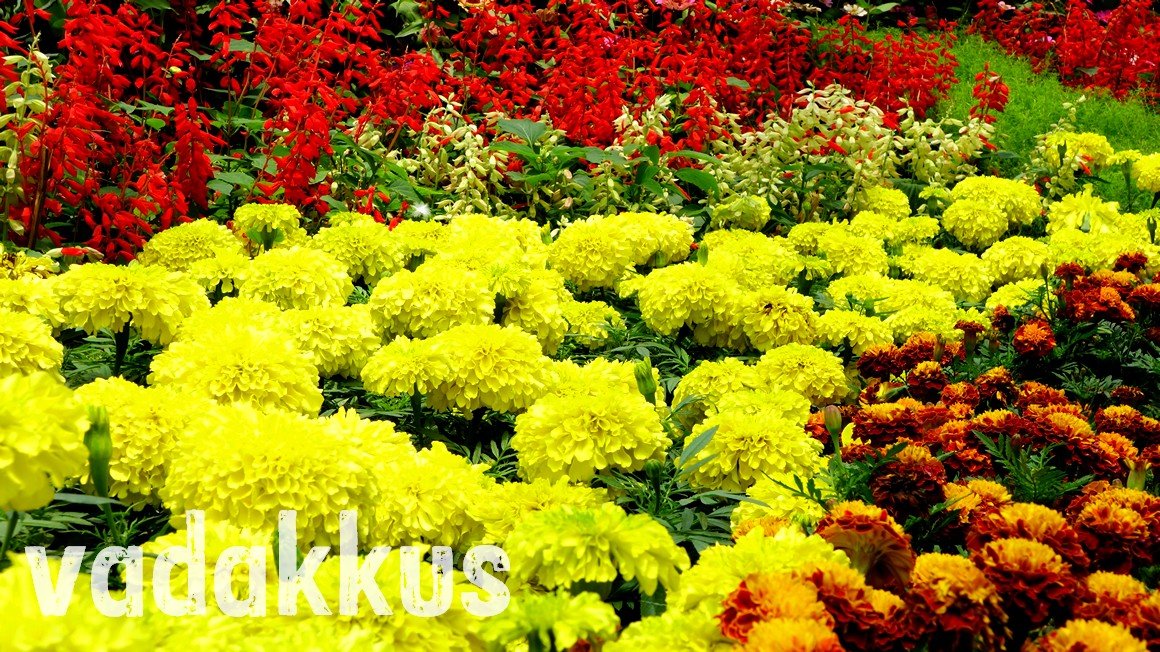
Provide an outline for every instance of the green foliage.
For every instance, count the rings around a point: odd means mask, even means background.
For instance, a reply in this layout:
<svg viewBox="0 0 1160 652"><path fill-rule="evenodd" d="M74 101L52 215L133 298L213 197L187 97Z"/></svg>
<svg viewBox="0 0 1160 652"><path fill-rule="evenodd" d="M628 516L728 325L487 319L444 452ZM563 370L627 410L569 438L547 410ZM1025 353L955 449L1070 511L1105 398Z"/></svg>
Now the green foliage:
<svg viewBox="0 0 1160 652"><path fill-rule="evenodd" d="M1002 435L997 439L993 439L980 432L974 432L988 453L1004 471L1001 481L1011 492L1013 499L1018 502L1032 502L1050 506L1069 493L1075 492L1092 480L1094 476L1088 475L1069 480L1066 472L1051 464L1051 457L1058 444L1053 444L1034 452L1024 448L1017 449L1012 445L1010 436Z"/></svg>

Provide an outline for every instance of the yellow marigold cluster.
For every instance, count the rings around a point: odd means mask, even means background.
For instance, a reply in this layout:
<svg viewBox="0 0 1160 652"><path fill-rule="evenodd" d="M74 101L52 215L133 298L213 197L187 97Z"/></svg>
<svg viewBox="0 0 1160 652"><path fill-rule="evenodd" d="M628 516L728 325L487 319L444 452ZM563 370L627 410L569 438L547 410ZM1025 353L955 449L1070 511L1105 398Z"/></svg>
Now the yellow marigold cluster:
<svg viewBox="0 0 1160 652"><path fill-rule="evenodd" d="M925 248L908 253L902 267L916 279L952 293L959 300L975 302L983 301L990 292L993 281L987 266L978 255L967 253L957 253L948 249Z"/></svg>
<svg viewBox="0 0 1160 652"><path fill-rule="evenodd" d="M580 396L546 396L537 401L517 418L511 445L518 455L521 475L527 479L570 480L574 482L588 482L598 472L612 468L630 471L640 470L648 460L661 458L670 443L654 407L637 392L628 393L619 388L608 388Z"/></svg>
<svg viewBox="0 0 1160 652"><path fill-rule="evenodd" d="M752 346L761 352L790 343L813 343L818 323L818 315L813 311L815 301L791 289L772 286L765 289L748 292L737 297L732 307L733 319L738 322Z"/></svg>
<svg viewBox="0 0 1160 652"><path fill-rule="evenodd" d="M324 420L283 412L262 413L245 406L219 407L190 422L168 465L168 476L160 494L165 506L177 515L189 510L204 510L207 519L223 519L243 529L271 531L276 528L279 510L295 510L301 544L338 545L340 510L360 510L359 535L363 537L379 491L373 452L361 438L349 437L344 428L328 428Z"/></svg>
<svg viewBox="0 0 1160 652"><path fill-rule="evenodd" d="M629 292L635 292L642 319L652 330L663 335L671 335L685 325L693 329L699 341L705 343L733 340L732 326L724 322L732 317L728 312L737 289L720 271L708 266L690 262L654 270L646 276L625 285Z"/></svg>
<svg viewBox="0 0 1160 652"><path fill-rule="evenodd" d="M832 265L835 272L842 275L864 274L869 273L886 274L889 269L889 261L881 239L853 235L847 228L833 227L817 238L817 250Z"/></svg>
<svg viewBox="0 0 1160 652"><path fill-rule="evenodd" d="M260 237L273 237L275 233L281 233L281 240L275 243L276 246L290 246L304 244L308 237L301 225L302 214L292 205L271 203L269 204L245 204L235 210L231 226L237 236L249 242L251 233Z"/></svg>
<svg viewBox="0 0 1160 652"><path fill-rule="evenodd" d="M847 378L841 360L838 356L812 345L788 344L766 352L759 360L756 366L756 373L770 386L794 391L806 397L815 405L823 405L839 401L849 393Z"/></svg>
<svg viewBox="0 0 1160 652"><path fill-rule="evenodd" d="M0 307L0 376L15 374L25 374L37 371L58 371L63 360L64 350L62 345L54 339L51 327L39 317L21 312L13 312Z"/></svg>
<svg viewBox="0 0 1160 652"><path fill-rule="evenodd" d="M343 265L347 274L355 281L362 281L372 287L382 279L403 268L409 259L409 253L402 238L391 232L388 227L373 220L343 221L336 225L333 217L331 217L332 226L323 228L310 238L309 246L326 252Z"/></svg>
<svg viewBox="0 0 1160 652"><path fill-rule="evenodd" d="M489 287L485 278L477 272L432 262L424 264L414 271L403 270L380 282L373 290L368 305L379 329L386 336L404 335L414 337L430 337L454 327L469 324L486 324L493 320L495 309L495 294Z"/></svg>
<svg viewBox="0 0 1160 652"><path fill-rule="evenodd" d="M498 649L509 649L514 644L531 640L538 641L539 649L560 652L571 650L578 642L593 639L606 639L614 635L619 625L619 620L614 610L594 593L584 592L573 595L563 591L543 594L526 594L515 598L504 612L486 621L482 628L482 636Z"/></svg>
<svg viewBox="0 0 1160 652"><path fill-rule="evenodd" d="M1056 169L1062 165L1060 150L1062 149L1067 159L1077 159L1082 163L1088 165L1093 172L1098 170L1106 165L1115 152L1112 146L1105 136L1096 133L1086 132L1079 133L1067 131L1057 131L1048 135L1044 142L1046 161Z"/></svg>
<svg viewBox="0 0 1160 652"><path fill-rule="evenodd" d="M145 388L120 378L99 379L76 390L76 397L87 405L104 407L108 414L112 444L112 453L109 464L110 494L122 500L156 502L158 490L163 486L169 461L173 458L177 442L190 422L212 408L208 401L162 387Z"/></svg>
<svg viewBox="0 0 1160 652"><path fill-rule="evenodd" d="M309 354L322 377L341 376L353 378L358 376L372 354L379 349L381 342L369 309L365 304L350 306L320 306L307 309L289 310L284 313L285 327L294 334L294 341L299 349Z"/></svg>
<svg viewBox="0 0 1160 652"><path fill-rule="evenodd" d="M604 344L608 339L612 331L625 328L625 322L619 311L602 301L583 302L566 300L562 304L563 316L568 325L567 334L576 338L577 343L589 348L595 348Z"/></svg>
<svg viewBox="0 0 1160 652"><path fill-rule="evenodd" d="M911 215L909 200L904 192L900 190L883 186L869 186L861 190L856 197L855 204L859 210L875 212L893 220L903 220Z"/></svg>
<svg viewBox="0 0 1160 652"><path fill-rule="evenodd" d="M818 340L832 347L847 345L855 355L860 355L871 346L890 344L894 343L894 333L891 327L881 319L850 310L829 310L818 319Z"/></svg>
<svg viewBox="0 0 1160 652"><path fill-rule="evenodd" d="M353 284L343 264L324 251L298 246L271 250L258 255L239 275L238 282L239 296L270 302L284 309L303 309L318 306L344 305L353 290Z"/></svg>
<svg viewBox="0 0 1160 652"><path fill-rule="evenodd" d="M1118 202L1106 202L1093 194L1093 188L1089 184L1080 192L1067 195L1049 205L1047 211L1047 233L1051 234L1061 230L1069 229L1097 233L1120 231L1121 216Z"/></svg>
<svg viewBox="0 0 1160 652"><path fill-rule="evenodd" d="M796 422L770 409L754 411L724 410L705 419L685 440L686 447L703 435L708 436L708 441L701 450L689 458L689 480L694 486L738 492L745 491L756 481L771 474L783 474L805 476L812 475L822 464L821 456L822 445L804 430L804 422Z"/></svg>
<svg viewBox="0 0 1160 652"><path fill-rule="evenodd" d="M169 386L174 391L206 397L221 403L246 403L264 410L287 410L316 415L322 401L318 370L311 355L296 346L285 326L265 323L262 313L250 312L243 303L238 310L211 310L215 315L205 320L200 329L182 329L182 336L151 362L150 384ZM237 321L249 314L254 321Z"/></svg>
<svg viewBox="0 0 1160 652"><path fill-rule="evenodd" d="M44 506L51 501L56 488L63 486L66 480L79 476L84 471L88 457L83 438L90 424L86 407L56 377L47 373L38 372L26 375L17 374L0 377L0 509L25 511Z"/></svg>
<svg viewBox="0 0 1160 652"><path fill-rule="evenodd" d="M1155 153L1144 156L1133 163L1132 174L1134 181L1141 190L1152 193L1156 193L1160 192L1160 153Z"/></svg>
<svg viewBox="0 0 1160 652"><path fill-rule="evenodd" d="M483 543L503 543L516 524L532 514L557 506L566 505L581 508L593 508L609 500L606 491L573 484L562 478L554 481L539 479L528 482L510 482L495 484L488 488L484 497L468 507L468 512L472 518L484 525Z"/></svg>
<svg viewBox="0 0 1160 652"><path fill-rule="evenodd" d="M606 218L594 216L585 220L574 222L563 229L552 243L549 250L550 266L583 291L599 287L610 288L631 269L634 263L635 253L619 229L611 228L604 223Z"/></svg>
<svg viewBox="0 0 1160 652"><path fill-rule="evenodd" d="M1023 307L1042 294L1044 290L1044 282L1038 278L1030 278L1005 285L998 288L987 300L985 305L988 312L993 311L997 306L1002 305L1010 310L1014 310Z"/></svg>
<svg viewBox="0 0 1160 652"><path fill-rule="evenodd" d="M1015 236L993 243L981 256L996 284L1002 285L1032 278L1041 278L1043 269L1047 262L1049 249L1047 244L1024 236Z"/></svg>
<svg viewBox="0 0 1160 652"><path fill-rule="evenodd" d="M965 199L952 203L943 213L941 223L944 229L969 248L977 250L986 248L998 241L1006 232L1009 226L1007 214L998 206L974 199Z"/></svg>
<svg viewBox="0 0 1160 652"><path fill-rule="evenodd" d="M54 328L59 328L64 322L60 307L60 302L53 290L54 277L44 279L34 275L26 275L11 279L0 277L0 307L6 310L31 314L42 318Z"/></svg>
<svg viewBox="0 0 1160 652"><path fill-rule="evenodd" d="M230 253L243 254L242 242L226 227L212 220L206 219L199 219L175 226L153 235L138 254L137 261L144 265L155 265L176 271L189 271L197 262Z"/></svg>
<svg viewBox="0 0 1160 652"><path fill-rule="evenodd" d="M706 233L701 242L701 247L706 247L709 254L709 267L718 270L744 290L757 290L772 286L783 286L791 282L805 267L804 258L783 238L773 238L757 233L740 230L719 230Z"/></svg>
<svg viewBox="0 0 1160 652"><path fill-rule="evenodd" d="M752 231L759 231L771 220L771 209L767 201L762 197L754 195L744 194L732 198L713 207L711 224L712 228L717 229L737 228Z"/></svg>
<svg viewBox="0 0 1160 652"><path fill-rule="evenodd" d="M612 581L619 575L628 580L636 579L644 595L653 595L659 584L670 590L676 586L681 572L689 568L689 559L685 551L674 543L666 528L647 514L628 514L621 508L609 502L592 508L580 508L564 505L537 512L517 523L503 546L511 558L511 580L519 584L533 580L547 588L568 588L580 583Z"/></svg>
<svg viewBox="0 0 1160 652"><path fill-rule="evenodd" d="M1041 214L1041 199L1034 187L1018 181L988 176L967 177L961 181L951 190L950 197L953 202L969 199L1000 208L1006 216L1010 227L1029 225Z"/></svg>
<svg viewBox="0 0 1160 652"><path fill-rule="evenodd" d="M61 312L66 325L94 334L105 328L117 333L130 323L144 340L160 344L171 342L182 320L194 312L208 307L209 303L201 287L189 276L160 267L132 264L125 266L101 264L75 265L54 280L52 287L60 302Z"/></svg>

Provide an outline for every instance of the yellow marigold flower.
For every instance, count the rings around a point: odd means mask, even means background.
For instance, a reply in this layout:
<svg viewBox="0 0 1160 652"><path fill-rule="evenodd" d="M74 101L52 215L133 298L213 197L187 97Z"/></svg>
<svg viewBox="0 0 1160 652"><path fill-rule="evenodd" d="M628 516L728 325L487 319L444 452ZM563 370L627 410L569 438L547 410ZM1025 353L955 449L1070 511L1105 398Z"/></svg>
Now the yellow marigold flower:
<svg viewBox="0 0 1160 652"><path fill-rule="evenodd" d="M747 489L746 494L760 504L747 501L740 502L731 514L731 521L735 528L743 522L754 519L770 517L813 527L826 513L825 508L814 500L802 496L791 488L796 488L798 480L804 488L811 479L814 483L815 487L826 500L836 499L827 475L820 473L807 474L803 475L783 472L774 472L765 477L759 477L754 484Z"/></svg>
<svg viewBox="0 0 1160 652"><path fill-rule="evenodd" d="M609 638L615 634L619 626L619 619L611 606L602 602L596 594L588 592L571 595L565 592L542 594L527 594L515 597L504 612L485 621L481 630L482 637L498 649L509 649L512 645L530 638L539 642L539 649L563 652L571 649L580 641Z"/></svg>
<svg viewBox="0 0 1160 652"><path fill-rule="evenodd" d="M505 540L518 522L533 514L555 506L568 505L579 508L594 508L608 500L607 491L569 484L565 479L554 480L539 479L528 482L509 482L491 485L484 497L468 507L470 517L483 524L485 530L483 542L499 544Z"/></svg>
<svg viewBox="0 0 1160 652"><path fill-rule="evenodd" d="M182 320L194 312L208 307L209 303L201 287L187 275L162 268L133 264L122 266L94 263L74 266L53 281L53 290L59 298L64 321L68 325L96 335L102 328L118 332L131 322L143 340L165 345L172 340Z"/></svg>
<svg viewBox="0 0 1160 652"><path fill-rule="evenodd" d="M229 293L235 291L238 278L249 265L251 260L248 254L242 251L224 248L216 250L212 257L202 259L192 263L189 268L187 273L193 278L207 291L219 291L223 293Z"/></svg>
<svg viewBox="0 0 1160 652"><path fill-rule="evenodd" d="M890 326L881 319L850 310L830 310L819 317L817 331L819 341L834 347L848 345L855 356L859 355L871 346L890 344L894 343L894 333Z"/></svg>
<svg viewBox="0 0 1160 652"><path fill-rule="evenodd" d="M723 637L713 614L707 610L683 613L670 610L659 616L647 617L626 627L616 641L605 643L604 652L634 652L660 650L668 652L705 652L709 650L732 650L733 642Z"/></svg>
<svg viewBox="0 0 1160 652"><path fill-rule="evenodd" d="M801 344L788 344L766 352L757 362L756 371L762 379L772 387L796 391L806 397L816 406L837 402L849 393L847 379L840 357L814 346Z"/></svg>
<svg viewBox="0 0 1160 652"><path fill-rule="evenodd" d="M42 372L26 375L9 375L0 377L0 509L26 511L46 505L51 501L56 487L63 486L64 482L83 473L88 457L83 437L89 426L88 411L55 376Z"/></svg>
<svg viewBox="0 0 1160 652"><path fill-rule="evenodd" d="M610 288L633 267L636 253L621 229L611 228L603 223L606 218L594 216L586 220L574 222L561 230L555 241L549 246L549 264L565 278L576 284L582 292L598 287Z"/></svg>
<svg viewBox="0 0 1160 652"><path fill-rule="evenodd" d="M14 279L0 278L0 309L16 312L22 312L38 316L50 324L54 329L61 327L63 320L59 300L53 290L53 278L45 279L32 275L26 275Z"/></svg>
<svg viewBox="0 0 1160 652"><path fill-rule="evenodd" d="M137 261L143 265L157 265L175 271L189 271L196 262L217 257L220 251L242 254L243 250L242 243L224 226L210 219L198 219L169 228L154 235L149 239L137 257Z"/></svg>
<svg viewBox="0 0 1160 652"><path fill-rule="evenodd" d="M986 264L977 255L966 253L960 254L948 249L926 249L915 253L902 266L916 279L950 292L959 300L976 302L981 301L987 296L993 283L993 279Z"/></svg>
<svg viewBox="0 0 1160 652"><path fill-rule="evenodd" d="M903 191L897 189L880 186L869 186L860 191L855 199L855 204L859 210L875 212L894 220L903 220L911 215L909 199Z"/></svg>
<svg viewBox="0 0 1160 652"><path fill-rule="evenodd" d="M108 652L149 652L157 649L169 635L168 629L158 623L151 613L144 618L108 617L98 611L92 601L86 576L81 576L74 585L72 594L68 596L67 626L62 626L62 617L43 615L30 559L22 554L12 554L9 558L13 565L0 574L0 595L4 595L5 607L0 613L0 628L4 633L4 649L9 652L53 652L63 650L100 650ZM48 557L45 572L54 579L61 577L61 559ZM122 597L113 592L113 599Z"/></svg>
<svg viewBox="0 0 1160 652"><path fill-rule="evenodd" d="M276 599L276 587L278 573L275 551L271 544L274 533L273 529L254 531L240 528L223 520L211 519L203 522L204 530L205 571L207 581L212 581L215 563L227 549L236 546L258 546L267 547L265 577L267 586L275 586L275 592L272 598ZM143 583L147 596L153 588L153 574L156 558L172 547L186 547L190 544L185 518L173 518L171 524L179 529L142 544L144 574ZM189 567L185 563L172 566L170 572L170 586L173 596L188 595ZM239 565L232 576L236 597L244 597L248 591L250 575L248 565Z"/></svg>
<svg viewBox="0 0 1160 652"><path fill-rule="evenodd" d="M956 329L955 325L959 320L957 311L949 311L921 306L913 306L894 312L884 321L892 331L896 340L903 341L915 333L928 332L944 339L959 339L962 333Z"/></svg>
<svg viewBox="0 0 1160 652"><path fill-rule="evenodd" d="M150 384L169 386L172 390L210 398L221 403L247 403L265 410L287 410L316 415L322 401L318 371L309 354L301 350L280 330L222 326L217 329L204 331L187 339L181 338L151 361Z"/></svg>
<svg viewBox="0 0 1160 652"><path fill-rule="evenodd" d="M889 244L903 246L910 244L928 244L941 233L940 221L934 217L924 216L919 216L901 220L893 227L894 234Z"/></svg>
<svg viewBox="0 0 1160 652"><path fill-rule="evenodd" d="M817 562L828 562L848 566L848 558L820 537L813 535L806 536L799 528L783 528L772 536L765 536L758 528L740 538L731 546L717 544L703 551L696 565L681 575L678 587L668 592L666 600L670 611L683 612L706 609L713 613L719 611L721 600L734 591L743 579L754 573L785 573Z"/></svg>
<svg viewBox="0 0 1160 652"><path fill-rule="evenodd" d="M716 229L734 228L752 231L760 231L771 219L772 210L765 198L756 195L744 194L736 196L713 207L710 227Z"/></svg>
<svg viewBox="0 0 1160 652"><path fill-rule="evenodd" d="M608 340L611 330L625 329L625 322L618 310L601 301L582 302L565 300L561 305L564 318L568 325L567 334L574 336L581 345L590 348L600 347Z"/></svg>
<svg viewBox="0 0 1160 652"><path fill-rule="evenodd" d="M1132 175L1138 187L1142 190L1152 193L1156 193L1160 192L1160 153L1156 153L1144 156L1133 163L1132 171Z"/></svg>
<svg viewBox="0 0 1160 652"><path fill-rule="evenodd" d="M277 330L289 338L293 336L293 330L285 323L283 311L273 304L258 300L235 297L225 297L207 310L198 311L183 321L176 339L185 340L203 337L216 337L219 333L235 329L247 329L258 328L266 330Z"/></svg>
<svg viewBox="0 0 1160 652"><path fill-rule="evenodd" d="M1160 257L1160 248L1135 235L1131 235L1120 232L1086 233L1075 229L1063 229L1051 235L1049 242L1049 254L1048 263L1051 268L1066 262L1075 262L1092 269L1110 268L1122 253L1144 253L1152 260Z"/></svg>
<svg viewBox="0 0 1160 652"><path fill-rule="evenodd" d="M952 203L943 213L941 222L944 229L969 248L977 250L986 248L998 241L1008 230L1008 219L1001 207L978 200L965 199Z"/></svg>
<svg viewBox="0 0 1160 652"><path fill-rule="evenodd" d="M286 327L293 332L295 342L300 349L310 354L322 377L341 376L353 378L358 376L372 354L379 348L381 343L368 308L364 305L344 306L339 305L287 311L284 316L287 322Z"/></svg>
<svg viewBox="0 0 1160 652"><path fill-rule="evenodd" d="M969 199L998 207L1004 212L1011 226L1031 224L1041 213L1041 199L1034 187L1019 181L987 176L967 177L958 183L951 191L950 197L953 202Z"/></svg>
<svg viewBox="0 0 1160 652"><path fill-rule="evenodd" d="M295 246L290 248L270 250L259 255L240 273L238 280L239 296L271 302L284 309L303 309L318 306L343 306L353 290L353 284L342 263L321 250Z"/></svg>
<svg viewBox="0 0 1160 652"><path fill-rule="evenodd" d="M1040 278L1048 257L1048 244L1022 236L1015 236L1000 241L990 246L981 256L995 282L1002 285L1031 278Z"/></svg>
<svg viewBox="0 0 1160 652"><path fill-rule="evenodd" d="M372 215L349 211L331 211L326 214L326 219L329 226L334 227L375 223L378 223Z"/></svg>
<svg viewBox="0 0 1160 652"><path fill-rule="evenodd" d="M810 414L810 402L798 392L779 390L739 390L722 395L712 410L719 413L735 413L753 415L761 414L787 420L801 426L805 426Z"/></svg>
<svg viewBox="0 0 1160 652"><path fill-rule="evenodd" d="M886 274L889 270L889 261L880 239L869 237L860 237L852 234L847 229L835 227L818 237L818 252L824 255L827 261L832 265L835 272L841 275L865 274L869 273Z"/></svg>
<svg viewBox="0 0 1160 652"><path fill-rule="evenodd" d="M378 545L410 545L414 542L460 547L473 544L484 536L483 523L473 516L471 511L475 504L485 499L496 482L483 473L487 465L472 465L464 458L450 453L442 442L435 442L431 448L408 455L400 455L383 466L381 492L375 504L375 522L371 534L371 543Z"/></svg>
<svg viewBox="0 0 1160 652"><path fill-rule="evenodd" d="M821 238L834 228L830 223L806 222L793 226L787 235L787 243L802 255L813 255L819 250Z"/></svg>
<svg viewBox="0 0 1160 652"><path fill-rule="evenodd" d="M1028 646L1028 650L1035 652L1071 652L1077 650L1114 650L1118 652L1147 652L1148 648L1146 643L1134 637L1127 627L1119 624L1106 623L1098 620L1084 620L1078 619L1069 621L1062 627L1051 632Z"/></svg>
<svg viewBox="0 0 1160 652"><path fill-rule="evenodd" d="M820 456L823 445L805 432L802 425L768 412L752 413L723 411L704 420L685 440L686 446L710 429L716 428L704 448L688 460L691 470L688 481L695 486L730 491L744 491L760 478L777 473L804 476L812 475L822 464Z"/></svg>
<svg viewBox="0 0 1160 652"><path fill-rule="evenodd" d="M870 210L863 210L854 215L848 223L843 225L848 232L857 236L877 239L891 244L894 239L894 230L898 224L898 220Z"/></svg>
<svg viewBox="0 0 1160 652"><path fill-rule="evenodd" d="M551 385L547 393L559 396L585 396L616 389L628 394L639 393L635 375L635 363L630 361L610 361L599 356L581 367L570 360L551 361ZM654 378L659 374L654 368Z"/></svg>
<svg viewBox="0 0 1160 652"><path fill-rule="evenodd" d="M673 215L652 213L626 212L607 217L602 224L608 228L616 230L628 243L632 252L632 265L667 264L685 260L689 255L693 241L693 226L690 222Z"/></svg>
<svg viewBox="0 0 1160 652"><path fill-rule="evenodd" d="M268 235L280 230L283 239L274 245L279 246L291 246L303 244L308 240L306 232L301 225L301 213L292 205L271 203L272 204L246 204L237 208L234 213L232 223L233 232L240 238L248 242L250 233L260 234L264 230Z"/></svg>
<svg viewBox="0 0 1160 652"><path fill-rule="evenodd" d="M437 345L446 352L449 368L446 379L427 397L436 409L445 409L451 406L468 412L483 406L502 412L521 410L531 405L547 391L551 377L550 361L542 353L540 345L534 337L518 329L490 324L477 326L459 326L437 335Z"/></svg>
<svg viewBox="0 0 1160 652"><path fill-rule="evenodd" d="M1031 278L1004 285L998 288L986 301L985 306L988 313L992 311L1001 304L1010 310L1020 308L1027 304L1044 291L1044 284L1041 278Z"/></svg>
<svg viewBox="0 0 1160 652"><path fill-rule="evenodd" d="M453 252L465 253L478 248L480 242L490 242L500 244L503 249L517 249L530 254L543 253L546 247L543 241L541 226L532 220L523 218L515 219L499 217L492 217L479 214L453 216L440 234L437 249L440 253Z"/></svg>
<svg viewBox="0 0 1160 652"><path fill-rule="evenodd" d="M662 335L671 335L684 325L693 326L710 324L723 313L731 316L727 308L737 291L719 270L692 262L661 268L653 271L643 279L636 294L642 318L651 329Z"/></svg>
<svg viewBox="0 0 1160 652"><path fill-rule="evenodd" d="M165 506L177 515L192 509L204 510L208 519L224 519L241 528L252 530L274 530L280 510L296 510L301 545L338 545L340 510L360 510L359 535L363 536L379 490L372 455L358 438L352 439L326 426L324 421L284 412L262 413L245 406L213 408L203 418L193 420L177 443L175 455L170 459L166 483L160 493Z"/></svg>
<svg viewBox="0 0 1160 652"><path fill-rule="evenodd" d="M430 337L454 327L469 324L485 324L493 321L495 310L495 295L488 286L485 278L477 272L433 262L422 264L416 271L403 270L380 282L373 290L368 305L380 330L388 336L405 335L415 337Z"/></svg>
<svg viewBox="0 0 1160 652"><path fill-rule="evenodd" d="M829 284L827 291L837 306L844 309L856 307L863 303L880 301L893 294L896 281L879 274L863 274L846 276L835 279Z"/></svg>
<svg viewBox="0 0 1160 652"><path fill-rule="evenodd" d="M51 327L40 318L30 314L15 312L0 308L0 377L19 373L24 374L36 371L59 371L63 358L63 346L53 338Z"/></svg>
<svg viewBox="0 0 1160 652"><path fill-rule="evenodd" d="M417 220L403 220L392 230L392 234L402 240L413 255L436 254L447 235L447 228L440 222Z"/></svg>
<svg viewBox="0 0 1160 652"><path fill-rule="evenodd" d="M76 398L89 405L105 407L109 416L112 451L109 467L111 481L110 492L112 496L128 501L143 500L156 503L158 490L164 484L168 461L172 459L177 441L192 420L209 409L208 401L161 387L145 388L120 378L99 379L76 390Z"/></svg>
<svg viewBox="0 0 1160 652"><path fill-rule="evenodd" d="M721 397L731 392L759 388L763 383L755 367L747 365L739 359L728 357L717 361L702 361L692 370L680 379L673 396L673 407L682 423L691 424L698 421L715 406Z"/></svg>
<svg viewBox="0 0 1160 652"><path fill-rule="evenodd" d="M1066 131L1059 131L1049 134L1045 140L1045 154L1047 162L1056 169L1062 165L1060 150L1064 149L1064 156L1068 159L1077 158L1079 162L1087 164L1091 170L1095 171L1105 166L1114 154L1114 150L1107 138L1100 134L1088 132L1078 133Z"/></svg>
<svg viewBox="0 0 1160 652"><path fill-rule="evenodd" d="M1082 192L1066 195L1048 206L1046 233L1051 234L1064 229L1075 229L1085 232L1099 233L1120 231L1117 226L1120 218L1119 206L1118 202L1106 202L1094 195L1092 186L1088 184Z"/></svg>
<svg viewBox="0 0 1160 652"><path fill-rule="evenodd" d="M309 246L326 252L345 267L346 273L356 281L361 280L372 287L382 279L405 267L411 255L401 238L396 237L386 225L380 224L371 219L371 221L346 222L321 229L309 241Z"/></svg>
<svg viewBox="0 0 1160 652"><path fill-rule="evenodd" d="M502 317L502 324L519 328L537 337L546 353L553 354L562 342L569 328L565 310L567 303L575 303L565 288L563 278L553 270L538 270L529 272L526 284L517 292L506 294Z"/></svg>
<svg viewBox="0 0 1160 652"><path fill-rule="evenodd" d="M765 351L790 343L813 343L818 321L813 300L789 288L769 287L739 295L734 304L734 317L740 324L747 338L756 350Z"/></svg>
<svg viewBox="0 0 1160 652"><path fill-rule="evenodd" d="M757 623L750 631L746 643L736 648L743 652L839 652L844 649L835 633L823 623L815 619L791 618L775 618Z"/></svg>
<svg viewBox="0 0 1160 652"><path fill-rule="evenodd" d="M437 342L430 340L412 340L405 337L398 337L372 355L362 369L361 376L366 390L385 396L411 395L416 392L426 394L445 381L450 376L450 368L447 356Z"/></svg>
<svg viewBox="0 0 1160 652"><path fill-rule="evenodd" d="M804 258L783 238L771 238L759 233L737 230L722 230L706 233L700 245L709 249L709 267L718 270L744 290L757 290L771 286L783 286L789 283L805 269Z"/></svg>
<svg viewBox="0 0 1160 652"><path fill-rule="evenodd" d="M659 583L669 590L676 586L680 573L689 568L689 559L684 550L675 544L664 525L645 514L629 515L620 507L609 502L593 508L580 508L564 505L537 512L517 523L503 546L511 557L511 579L519 584L533 579L548 588L567 588L579 583L612 581L619 575L629 580L636 579L644 595L655 594Z"/></svg>
<svg viewBox="0 0 1160 652"><path fill-rule="evenodd" d="M574 482L588 482L597 472L612 468L630 471L640 470L648 460L661 458L670 443L654 407L637 392L626 393L619 388L611 388L584 396L545 396L531 405L525 413L518 416L511 445L518 455L521 475L526 478L556 480L566 478Z"/></svg>
<svg viewBox="0 0 1160 652"><path fill-rule="evenodd" d="M46 278L53 276L59 271L59 264L53 259L35 252L26 251L6 252L0 252L0 279L17 279L25 277Z"/></svg>

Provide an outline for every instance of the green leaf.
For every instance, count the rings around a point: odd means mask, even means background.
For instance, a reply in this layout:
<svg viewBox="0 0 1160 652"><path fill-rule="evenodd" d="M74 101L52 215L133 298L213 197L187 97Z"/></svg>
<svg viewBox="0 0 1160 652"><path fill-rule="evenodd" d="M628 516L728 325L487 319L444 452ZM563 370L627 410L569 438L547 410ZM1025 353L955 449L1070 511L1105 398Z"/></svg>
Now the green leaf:
<svg viewBox="0 0 1160 652"><path fill-rule="evenodd" d="M257 45L250 41L242 39L234 39L230 41L228 50L231 52L261 52L261 49Z"/></svg>
<svg viewBox="0 0 1160 652"><path fill-rule="evenodd" d="M253 184L255 180L252 176L243 172L220 171L215 174L216 179L235 186L248 186Z"/></svg>
<svg viewBox="0 0 1160 652"><path fill-rule="evenodd" d="M145 120L145 124L151 128L155 130L159 130L164 129L167 123L163 120L158 118L149 118Z"/></svg>
<svg viewBox="0 0 1160 652"><path fill-rule="evenodd" d="M524 119L499 119L498 126L501 131L514 135L522 139L525 143L532 144L537 143L547 130L547 126L541 123Z"/></svg>
<svg viewBox="0 0 1160 652"><path fill-rule="evenodd" d="M698 188L707 194L714 194L718 189L718 183L716 177L709 173L699 169L693 168L681 168L674 173L679 179Z"/></svg>
<svg viewBox="0 0 1160 652"><path fill-rule="evenodd" d="M507 141L495 141L488 147L493 150L513 153L528 161L534 160L538 158L534 149L526 144Z"/></svg>
<svg viewBox="0 0 1160 652"><path fill-rule="evenodd" d="M143 10L159 10L166 11L171 10L171 6L168 0L133 0L133 4Z"/></svg>
<svg viewBox="0 0 1160 652"><path fill-rule="evenodd" d="M727 77L726 83L731 86L745 90L749 90L752 86L746 81L736 77Z"/></svg>

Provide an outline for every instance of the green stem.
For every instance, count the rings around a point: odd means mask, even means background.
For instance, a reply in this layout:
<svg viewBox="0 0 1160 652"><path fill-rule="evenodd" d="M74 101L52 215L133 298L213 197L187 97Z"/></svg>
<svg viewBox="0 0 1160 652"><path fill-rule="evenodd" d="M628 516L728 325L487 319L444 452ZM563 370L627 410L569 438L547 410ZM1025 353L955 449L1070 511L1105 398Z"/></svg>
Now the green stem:
<svg viewBox="0 0 1160 652"><path fill-rule="evenodd" d="M548 648L541 640L538 633L537 633L527 635L528 649L529 652L547 652Z"/></svg>
<svg viewBox="0 0 1160 652"><path fill-rule="evenodd" d="M0 563L3 563L9 550L12 540L14 537L17 525L21 515L20 511L11 511L7 513L7 524L3 540L0 543Z"/></svg>
<svg viewBox="0 0 1160 652"><path fill-rule="evenodd" d="M121 372L124 360L128 351L130 340L130 324L128 321L121 330L114 335L115 351L115 357L113 371L113 376L119 376Z"/></svg>

